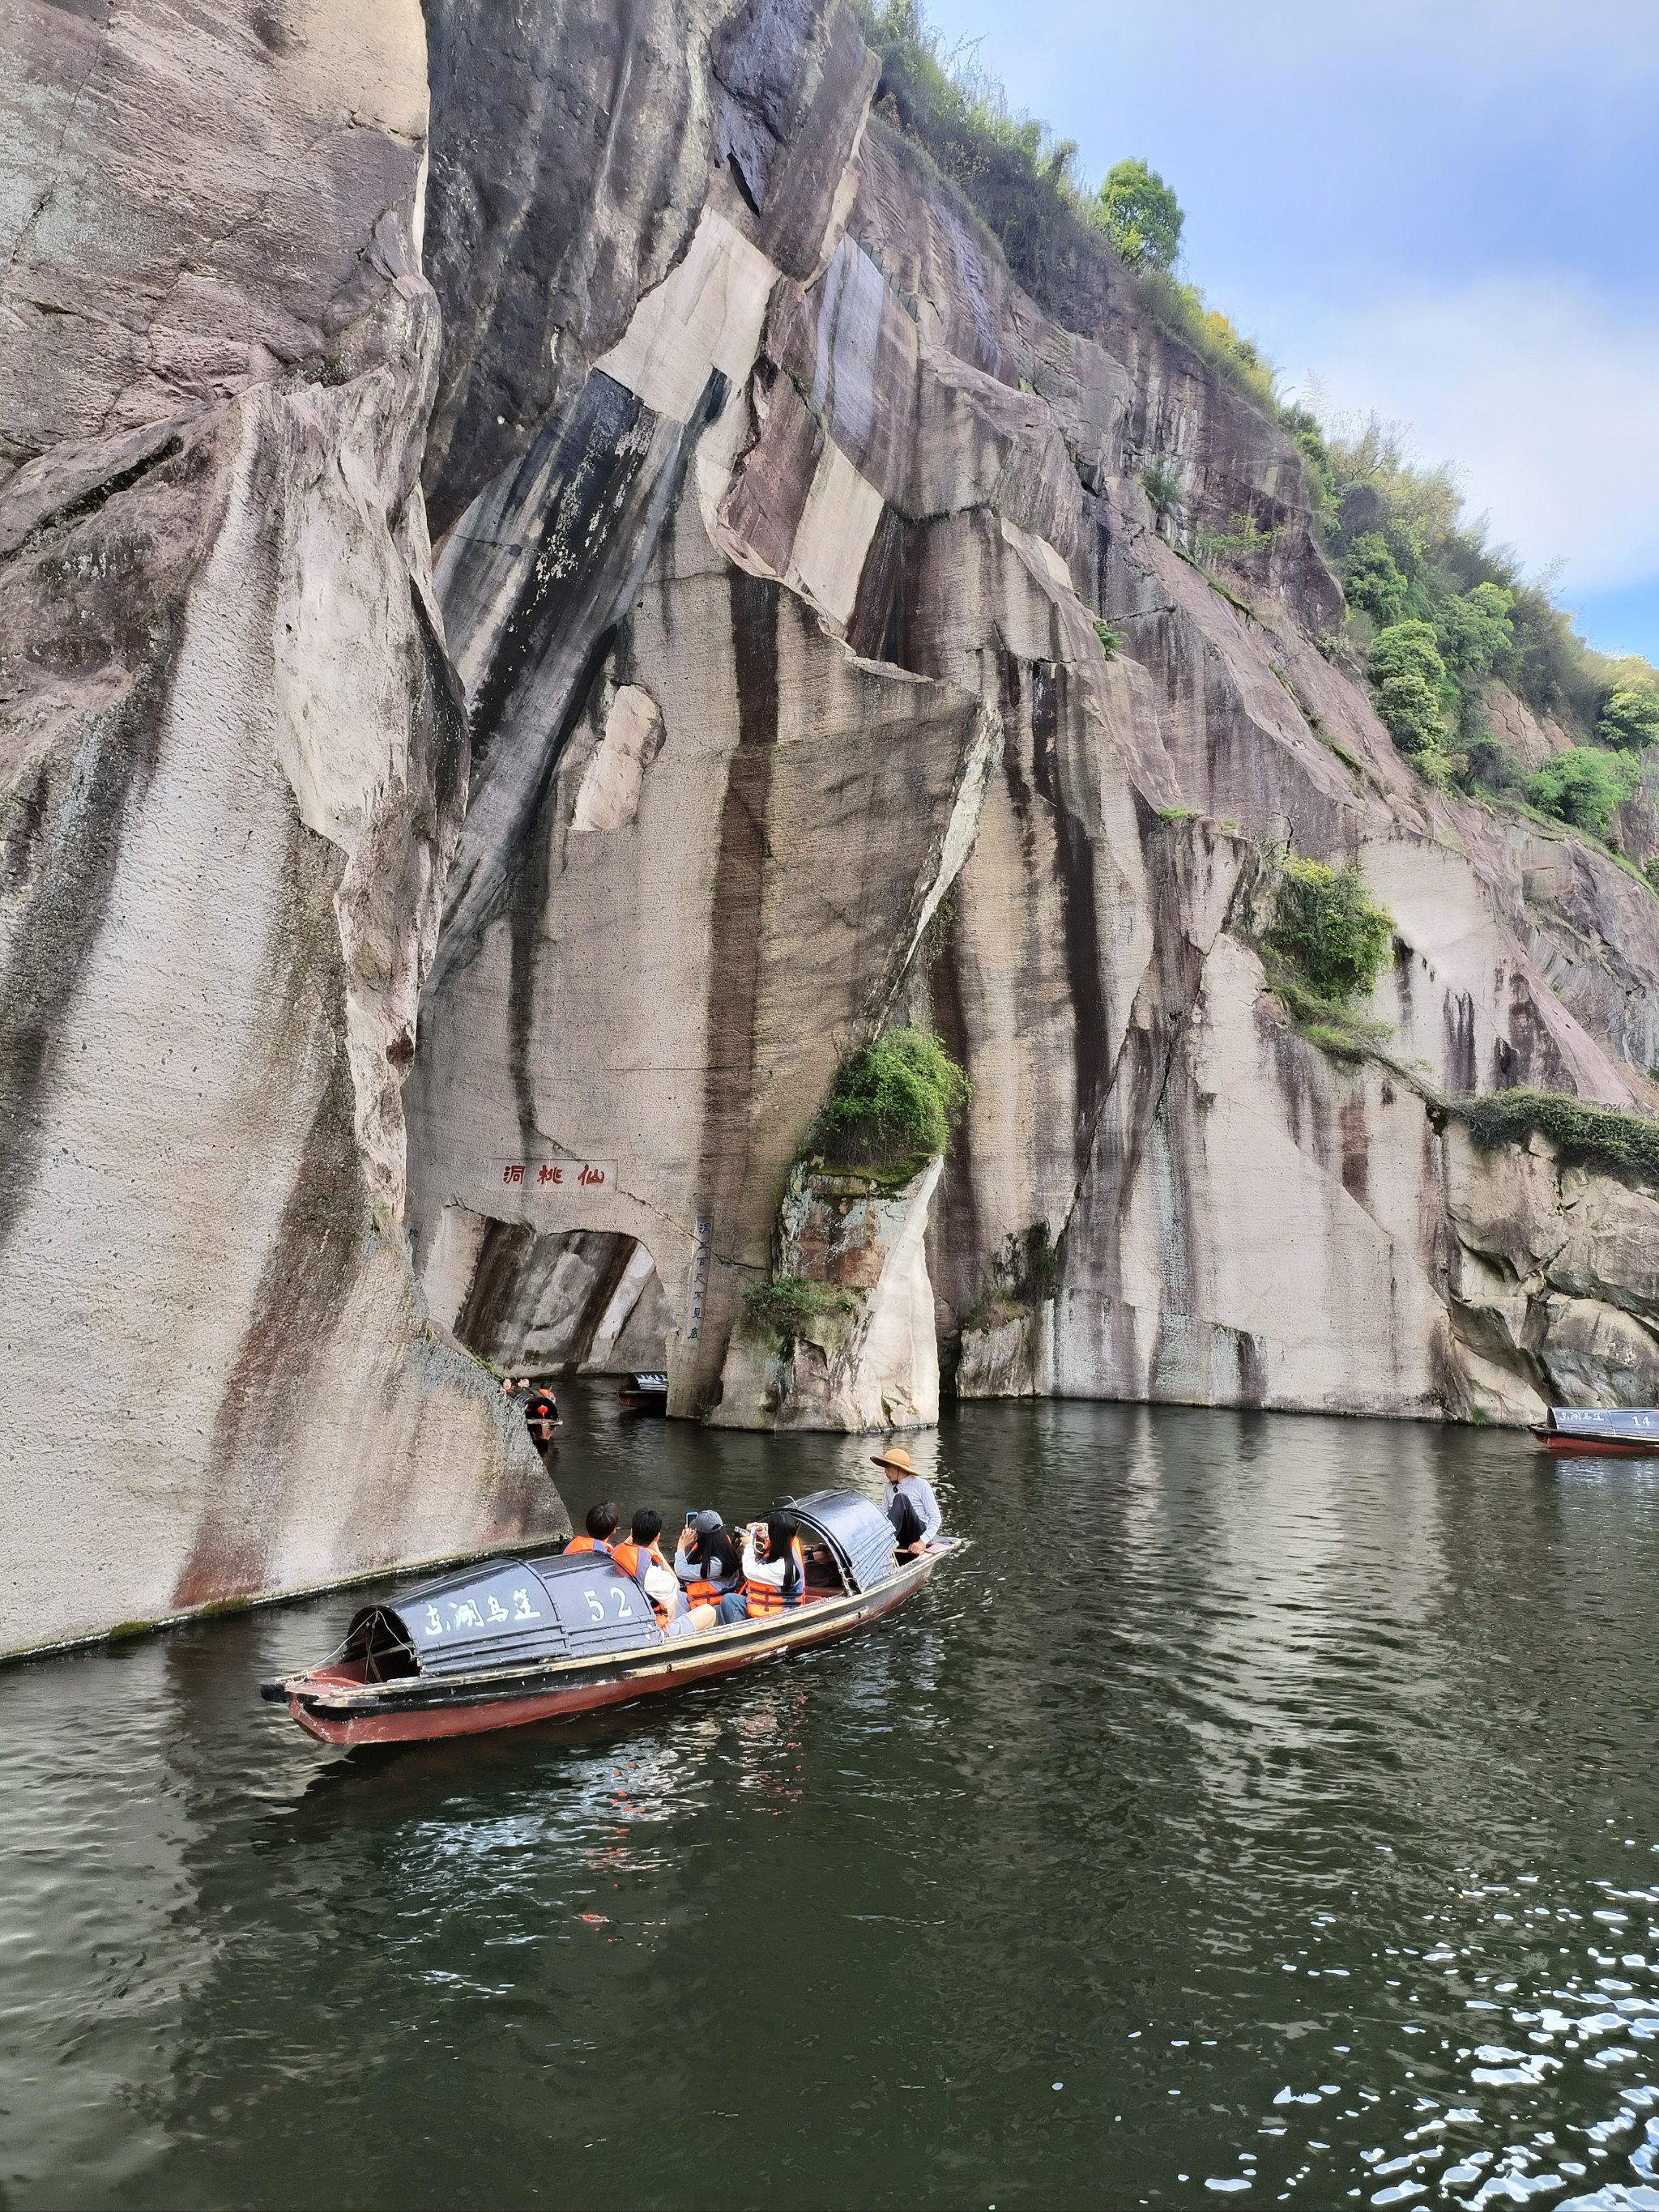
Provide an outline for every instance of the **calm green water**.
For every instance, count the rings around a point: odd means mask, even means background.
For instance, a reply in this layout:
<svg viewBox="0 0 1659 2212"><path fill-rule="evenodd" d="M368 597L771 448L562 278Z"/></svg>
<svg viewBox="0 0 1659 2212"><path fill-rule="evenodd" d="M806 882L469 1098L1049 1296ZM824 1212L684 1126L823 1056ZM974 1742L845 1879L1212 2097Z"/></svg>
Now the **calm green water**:
<svg viewBox="0 0 1659 2212"><path fill-rule="evenodd" d="M356 1601L349 1595L0 1673L0 2202L8 2206L1035 2207L1444 2202L1659 2207L1659 1768L1655 1765L1659 1467L1539 1459L1516 1437L1368 1424L1073 1405L968 1410L919 1447L971 1550L905 1616L850 1645L632 1713L452 1745L341 1756L255 1699L258 1678L327 1648ZM598 1392L572 1407L560 1470L569 1498L744 1508L863 1468L863 1448L836 1439L776 1443L616 1420Z"/></svg>

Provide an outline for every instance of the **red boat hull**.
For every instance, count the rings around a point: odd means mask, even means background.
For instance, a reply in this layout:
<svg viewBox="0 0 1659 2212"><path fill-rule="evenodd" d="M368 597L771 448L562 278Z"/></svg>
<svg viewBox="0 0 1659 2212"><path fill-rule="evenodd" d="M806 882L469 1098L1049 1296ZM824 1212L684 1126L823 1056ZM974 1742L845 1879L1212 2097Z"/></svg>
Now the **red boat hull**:
<svg viewBox="0 0 1659 2212"><path fill-rule="evenodd" d="M321 1741L344 1747L424 1741L481 1733L586 1713L684 1688L837 1639L891 1613L928 1580L935 1560L930 1559L855 1604L845 1600L830 1601L821 1620L811 1620L816 1605L776 1626L732 1630L658 1645L640 1658L615 1667L587 1667L568 1681L550 1680L517 1696L480 1680L474 1695L448 1693L443 1701L402 1707L391 1699L365 1707L361 1686L320 1672L292 1680L286 1709L301 1729Z"/></svg>
<svg viewBox="0 0 1659 2212"><path fill-rule="evenodd" d="M1601 1454L1606 1455L1659 1457L1659 1443L1564 1435L1559 1431L1532 1431L1535 1439L1543 1450L1563 1455Z"/></svg>

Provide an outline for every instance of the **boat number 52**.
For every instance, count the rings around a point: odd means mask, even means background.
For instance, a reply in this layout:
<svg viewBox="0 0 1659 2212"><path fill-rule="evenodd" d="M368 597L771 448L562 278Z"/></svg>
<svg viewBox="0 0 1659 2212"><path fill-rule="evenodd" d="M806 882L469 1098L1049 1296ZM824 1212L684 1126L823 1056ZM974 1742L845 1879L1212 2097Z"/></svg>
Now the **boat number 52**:
<svg viewBox="0 0 1659 2212"><path fill-rule="evenodd" d="M585 1594L591 1618L596 1622L604 1622L607 1618L601 1594L589 1589ZM634 1619L626 1591L620 1588L613 1587L611 1591L617 1619Z"/></svg>

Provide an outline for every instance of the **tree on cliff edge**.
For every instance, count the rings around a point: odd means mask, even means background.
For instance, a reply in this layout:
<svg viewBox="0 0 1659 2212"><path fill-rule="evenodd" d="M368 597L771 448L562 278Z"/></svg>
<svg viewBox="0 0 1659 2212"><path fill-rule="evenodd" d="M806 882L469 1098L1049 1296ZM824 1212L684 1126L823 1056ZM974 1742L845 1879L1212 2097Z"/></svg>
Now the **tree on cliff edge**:
<svg viewBox="0 0 1659 2212"><path fill-rule="evenodd" d="M1099 222L1118 254L1129 267L1170 270L1177 256L1184 216L1173 191L1142 160L1125 160L1115 164L1107 173L1098 194Z"/></svg>
<svg viewBox="0 0 1659 2212"><path fill-rule="evenodd" d="M1132 270L1165 270L1175 267L1175 257L1182 252L1182 204L1160 176L1143 161L1115 161L1099 191L1099 225Z"/></svg>

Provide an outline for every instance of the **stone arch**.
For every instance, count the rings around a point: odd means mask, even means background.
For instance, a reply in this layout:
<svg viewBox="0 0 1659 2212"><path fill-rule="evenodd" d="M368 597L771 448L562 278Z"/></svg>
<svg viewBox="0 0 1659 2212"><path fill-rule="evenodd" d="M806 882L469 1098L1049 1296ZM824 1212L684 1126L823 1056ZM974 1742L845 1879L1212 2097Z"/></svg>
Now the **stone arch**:
<svg viewBox="0 0 1659 2212"><path fill-rule="evenodd" d="M550 1231L453 1204L445 1206L425 1274L432 1312L465 1346L503 1367L542 1375L579 1372L602 1374L665 1368L665 1336L674 1323L653 1254L641 1240L614 1230L567 1228Z"/></svg>

